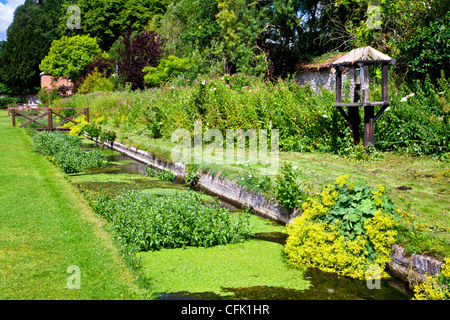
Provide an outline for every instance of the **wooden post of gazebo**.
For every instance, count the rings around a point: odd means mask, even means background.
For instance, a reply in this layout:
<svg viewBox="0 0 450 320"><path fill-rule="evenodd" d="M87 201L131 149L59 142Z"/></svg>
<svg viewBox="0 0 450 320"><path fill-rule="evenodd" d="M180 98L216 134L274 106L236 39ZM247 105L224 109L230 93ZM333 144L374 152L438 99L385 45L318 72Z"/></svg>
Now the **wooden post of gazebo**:
<svg viewBox="0 0 450 320"><path fill-rule="evenodd" d="M370 144L374 145L374 125L376 121L386 109L390 105L388 93L388 63L395 65L395 60L371 47L367 46L362 48L355 49L336 60L330 66L336 68L336 96L335 105L347 121L352 129L354 141L358 143L360 139L359 134L360 117L359 114L359 107L364 107L364 147L367 148ZM352 103L342 103L342 73L340 69L343 66L348 66L356 68L359 73L359 78L355 82L354 98ZM370 102L369 95L369 65L382 64L382 101L378 102ZM375 115L375 109L376 105L381 107ZM348 107L348 112L346 113L343 107Z"/></svg>

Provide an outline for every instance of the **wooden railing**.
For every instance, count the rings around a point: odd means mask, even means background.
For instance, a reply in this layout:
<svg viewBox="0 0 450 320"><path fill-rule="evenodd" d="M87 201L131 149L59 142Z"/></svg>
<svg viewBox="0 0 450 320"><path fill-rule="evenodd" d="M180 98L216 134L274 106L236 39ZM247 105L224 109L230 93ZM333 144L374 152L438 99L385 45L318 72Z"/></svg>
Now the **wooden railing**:
<svg viewBox="0 0 450 320"><path fill-rule="evenodd" d="M28 120L20 124L19 127L24 127L32 123L38 124L41 127L33 128L37 130L56 131L67 131L71 129L67 128L62 128L63 125L69 122L73 122L76 126L79 122L75 121L76 118L82 115L86 115L86 121L89 122L89 108L41 108L19 107L12 108L8 106L8 115L10 115L12 119L12 126L16 128L16 117L22 117ZM60 110L69 110L67 109L76 110L82 110L69 117L60 114ZM36 121L38 120L47 117L47 121L43 123ZM56 123L56 117L63 119L55 124L54 119Z"/></svg>

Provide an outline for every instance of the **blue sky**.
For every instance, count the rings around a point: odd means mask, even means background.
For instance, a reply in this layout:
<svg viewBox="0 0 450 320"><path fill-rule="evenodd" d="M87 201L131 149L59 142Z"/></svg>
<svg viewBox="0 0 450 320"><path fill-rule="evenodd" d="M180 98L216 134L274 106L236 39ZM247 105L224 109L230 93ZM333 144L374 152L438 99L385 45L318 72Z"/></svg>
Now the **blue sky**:
<svg viewBox="0 0 450 320"><path fill-rule="evenodd" d="M6 40L6 31L9 26L13 20L13 15L15 10L18 6L23 4L26 0L0 0L0 41L2 40Z"/></svg>

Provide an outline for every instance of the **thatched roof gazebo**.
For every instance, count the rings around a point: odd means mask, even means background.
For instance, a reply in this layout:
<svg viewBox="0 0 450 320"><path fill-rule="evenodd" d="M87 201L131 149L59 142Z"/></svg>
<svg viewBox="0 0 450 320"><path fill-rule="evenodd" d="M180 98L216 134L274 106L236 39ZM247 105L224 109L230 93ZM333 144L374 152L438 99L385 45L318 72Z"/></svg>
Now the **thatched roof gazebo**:
<svg viewBox="0 0 450 320"><path fill-rule="evenodd" d="M359 143L359 123L360 125L359 107L364 107L364 146L367 148L369 144L374 144L374 123L386 109L389 105L388 86L388 69L389 63L395 65L395 60L370 46L358 48L351 51L335 60L330 66L336 68L336 92L335 105L348 122L352 129L355 143ZM369 102L369 65L381 64L382 68L382 101L374 102ZM342 103L342 77L340 68L345 66L356 68L355 77L355 86L353 103ZM381 106L378 112L374 115L374 107ZM348 107L348 113L346 113L343 107Z"/></svg>

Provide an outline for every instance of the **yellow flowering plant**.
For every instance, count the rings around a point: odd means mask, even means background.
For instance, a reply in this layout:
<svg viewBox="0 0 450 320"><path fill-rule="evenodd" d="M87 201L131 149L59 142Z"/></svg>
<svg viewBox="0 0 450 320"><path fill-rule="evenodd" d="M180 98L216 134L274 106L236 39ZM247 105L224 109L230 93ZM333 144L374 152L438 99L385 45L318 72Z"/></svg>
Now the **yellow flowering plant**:
<svg viewBox="0 0 450 320"><path fill-rule="evenodd" d="M349 175L345 175L336 179L335 183L325 187L319 195L309 197L302 205L302 215L294 219L292 223L287 226L288 237L285 248L285 252L293 262L309 267L316 267L325 271L333 271L343 275L361 279L368 279L371 275L370 267L375 265L379 267L381 277L388 277L384 267L389 263L391 247L395 240L400 219L400 215L387 194L384 186L379 186L372 190L364 181L349 181Z"/></svg>
<svg viewBox="0 0 450 320"><path fill-rule="evenodd" d="M89 123L86 121L86 117L84 114L83 117L81 119L77 119L75 120L79 123L76 125L71 125L69 134L75 136L80 136L83 132L83 128Z"/></svg>
<svg viewBox="0 0 450 320"><path fill-rule="evenodd" d="M450 300L450 257L445 260L445 263L441 266L440 270L440 274L433 276L426 274L425 277L425 281L418 285L414 287L414 300Z"/></svg>

